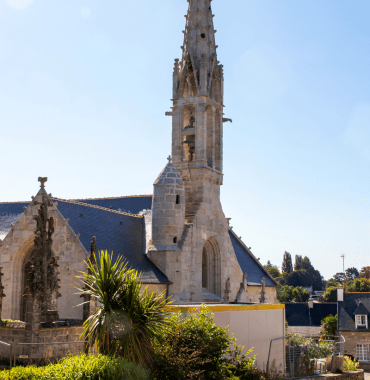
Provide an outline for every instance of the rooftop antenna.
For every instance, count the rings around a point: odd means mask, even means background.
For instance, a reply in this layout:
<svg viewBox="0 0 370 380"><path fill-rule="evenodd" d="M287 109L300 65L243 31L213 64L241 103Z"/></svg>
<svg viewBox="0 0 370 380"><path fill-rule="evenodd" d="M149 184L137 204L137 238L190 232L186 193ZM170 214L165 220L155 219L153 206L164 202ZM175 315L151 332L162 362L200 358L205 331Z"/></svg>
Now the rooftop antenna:
<svg viewBox="0 0 370 380"><path fill-rule="evenodd" d="M343 260L343 274L345 272L344 267L345 269L344 264L345 254L343 254L340 256Z"/></svg>

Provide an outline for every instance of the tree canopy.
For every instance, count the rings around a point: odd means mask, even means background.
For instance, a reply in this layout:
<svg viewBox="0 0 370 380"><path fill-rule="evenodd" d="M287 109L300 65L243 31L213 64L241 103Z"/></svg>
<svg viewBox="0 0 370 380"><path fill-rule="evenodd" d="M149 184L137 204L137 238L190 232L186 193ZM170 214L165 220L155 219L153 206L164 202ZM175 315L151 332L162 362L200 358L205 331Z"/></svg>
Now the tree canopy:
<svg viewBox="0 0 370 380"><path fill-rule="evenodd" d="M308 291L299 286L300 287L295 287L287 285L285 285L280 287L280 292L278 292L278 298L279 302L285 303L290 302L307 302L309 298L309 294Z"/></svg>
<svg viewBox="0 0 370 380"><path fill-rule="evenodd" d="M293 270L292 260L291 255L289 252L285 251L284 253L283 260L281 268L281 271L288 274L292 272Z"/></svg>

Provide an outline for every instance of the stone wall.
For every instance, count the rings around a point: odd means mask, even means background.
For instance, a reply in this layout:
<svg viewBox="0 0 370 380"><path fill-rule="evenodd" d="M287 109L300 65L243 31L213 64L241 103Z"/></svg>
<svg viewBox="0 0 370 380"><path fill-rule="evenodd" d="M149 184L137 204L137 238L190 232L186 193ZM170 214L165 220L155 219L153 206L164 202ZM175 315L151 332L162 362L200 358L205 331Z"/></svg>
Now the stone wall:
<svg viewBox="0 0 370 380"><path fill-rule="evenodd" d="M17 328L5 327L0 327L0 340L4 342L13 344L13 354L17 363L30 364L36 364L40 365L50 361L56 361L64 357L69 353L74 354L85 353L85 343L79 338L83 330L82 326L70 327L46 328L40 330L38 336L30 337L31 332L25 330L25 322ZM0 344L0 358L7 360L9 359L10 347ZM21 345L18 343L31 343L45 343L45 345ZM56 342L64 343L64 344L47 344ZM80 343L65 343L66 342L75 342L80 340Z"/></svg>
<svg viewBox="0 0 370 380"><path fill-rule="evenodd" d="M309 379L315 380L313 379L332 380L364 380L364 371L362 370L357 370L359 371L344 372L346 373L336 374L329 373L327 374L323 374L316 376L293 378L291 379L298 379L302 380Z"/></svg>
<svg viewBox="0 0 370 380"><path fill-rule="evenodd" d="M319 335L320 327L316 326L289 326L287 330L288 333L291 334L300 334L308 336L317 336L318 333Z"/></svg>
<svg viewBox="0 0 370 380"><path fill-rule="evenodd" d="M362 331L346 332L348 331L339 331L339 334L343 336L345 340L344 349L340 350L342 354L346 354L354 356L356 359L356 348L357 344L370 344L370 332ZM370 362L368 363L361 362L360 367L365 369L370 370Z"/></svg>
<svg viewBox="0 0 370 380"><path fill-rule="evenodd" d="M32 248L34 244L34 232L36 227L36 223L33 217L37 215L39 206L31 202L24 212L8 233L0 247L0 267L3 267L3 275L4 292L6 296L3 300L2 315L3 319L21 320L22 316L23 285L24 281L23 268L25 264L25 258ZM56 201L53 206L49 208L49 217L54 217L55 227L52 249L53 253L58 259L59 269L60 289L59 291L62 296L58 300L58 310L60 318L82 319L82 307L74 307L81 304L81 299L76 290L75 285L77 282L76 275L79 275L79 271L85 271L85 266L84 261L87 257L87 253L76 235L69 225L57 209ZM41 201L37 195L36 200Z"/></svg>

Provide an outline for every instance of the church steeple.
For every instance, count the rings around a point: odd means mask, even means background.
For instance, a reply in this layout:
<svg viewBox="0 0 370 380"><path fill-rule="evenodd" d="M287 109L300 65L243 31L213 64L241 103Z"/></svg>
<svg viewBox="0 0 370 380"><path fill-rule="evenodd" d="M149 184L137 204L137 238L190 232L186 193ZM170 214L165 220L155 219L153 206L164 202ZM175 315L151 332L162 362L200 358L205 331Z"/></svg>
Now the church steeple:
<svg viewBox="0 0 370 380"><path fill-rule="evenodd" d="M190 54L195 61L204 55L207 61L216 58L215 32L213 24L213 17L211 9L211 0L189 0L189 5L188 12L186 16L186 27L184 32L183 61L187 54Z"/></svg>
<svg viewBox="0 0 370 380"><path fill-rule="evenodd" d="M184 41L181 61L175 60L173 79L173 111L167 114L173 116L172 156L174 165L178 170L198 168L207 168L221 175L222 169L222 138L223 106L223 67L217 60L215 36L211 6L211 0L188 0L189 4L184 33Z"/></svg>

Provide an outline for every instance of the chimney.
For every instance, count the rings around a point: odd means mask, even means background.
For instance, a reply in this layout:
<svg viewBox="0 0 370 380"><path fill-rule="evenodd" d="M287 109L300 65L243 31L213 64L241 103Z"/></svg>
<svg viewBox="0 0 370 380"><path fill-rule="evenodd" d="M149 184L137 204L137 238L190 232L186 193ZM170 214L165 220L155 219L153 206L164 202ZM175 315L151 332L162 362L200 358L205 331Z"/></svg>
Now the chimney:
<svg viewBox="0 0 370 380"><path fill-rule="evenodd" d="M339 302L343 302L344 298L344 289L342 285L340 285L337 289L337 301Z"/></svg>

